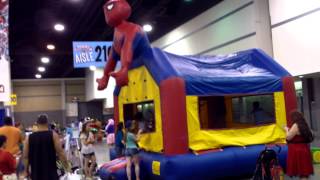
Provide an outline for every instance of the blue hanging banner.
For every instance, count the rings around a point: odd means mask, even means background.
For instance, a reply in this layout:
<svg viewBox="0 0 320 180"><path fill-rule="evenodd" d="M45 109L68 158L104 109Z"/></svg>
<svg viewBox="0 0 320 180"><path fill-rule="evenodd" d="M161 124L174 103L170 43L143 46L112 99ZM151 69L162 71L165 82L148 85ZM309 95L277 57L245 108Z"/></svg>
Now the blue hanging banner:
<svg viewBox="0 0 320 180"><path fill-rule="evenodd" d="M86 68L91 66L100 67L104 67L107 61L108 55L108 49L112 46L112 42L102 41L95 42L77 41L78 42L73 42L73 56L74 68Z"/></svg>

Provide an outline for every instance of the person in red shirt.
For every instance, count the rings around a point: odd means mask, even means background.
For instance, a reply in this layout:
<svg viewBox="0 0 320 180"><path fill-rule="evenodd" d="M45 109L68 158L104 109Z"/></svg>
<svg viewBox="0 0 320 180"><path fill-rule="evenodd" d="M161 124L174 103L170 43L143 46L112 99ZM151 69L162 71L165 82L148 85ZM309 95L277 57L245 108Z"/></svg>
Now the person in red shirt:
<svg viewBox="0 0 320 180"><path fill-rule="evenodd" d="M5 175L9 175L15 173L16 169L16 161L13 155L10 153L4 150L4 149L6 145L6 140L7 140L6 136L2 135L0 135L0 180L2 180L2 176Z"/></svg>

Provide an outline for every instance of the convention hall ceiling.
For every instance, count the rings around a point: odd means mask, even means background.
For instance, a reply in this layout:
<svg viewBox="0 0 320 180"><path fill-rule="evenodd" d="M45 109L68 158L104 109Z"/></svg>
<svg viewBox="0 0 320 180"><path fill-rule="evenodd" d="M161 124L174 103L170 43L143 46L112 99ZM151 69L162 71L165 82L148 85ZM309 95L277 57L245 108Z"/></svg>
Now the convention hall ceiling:
<svg viewBox="0 0 320 180"><path fill-rule="evenodd" d="M9 17L10 21L9 34L12 79L29 79L34 78L39 66L42 64L40 58L44 56L49 57L51 61L46 66L46 72L43 73L43 78L59 78L84 77L84 69L74 69L72 55L72 41L112 41L113 29L107 26L104 19L102 8L105 0L33 0L29 1L21 0L10 0L10 10ZM148 34L150 41L155 40L204 11L220 2L222 0L129 0L133 10L130 20L141 25L145 23L149 23L153 25L153 31ZM53 27L55 23L61 23L65 25L65 30L61 32L55 31ZM55 50L47 50L47 44L54 44Z"/></svg>

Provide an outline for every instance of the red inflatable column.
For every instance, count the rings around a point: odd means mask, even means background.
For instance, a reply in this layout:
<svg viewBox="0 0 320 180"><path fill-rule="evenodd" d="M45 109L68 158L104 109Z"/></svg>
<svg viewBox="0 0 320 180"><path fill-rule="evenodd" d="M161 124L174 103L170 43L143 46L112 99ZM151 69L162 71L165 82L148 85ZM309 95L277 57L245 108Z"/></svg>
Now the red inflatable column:
<svg viewBox="0 0 320 180"><path fill-rule="evenodd" d="M118 100L118 96L114 96L114 119L116 126L118 124L119 120L119 111Z"/></svg>
<svg viewBox="0 0 320 180"><path fill-rule="evenodd" d="M188 132L187 123L186 104L186 100L185 87L184 80L175 76L174 78L170 78L161 82L160 85L161 110L162 112L162 124L163 134L164 154L166 155L174 155L183 154L188 152Z"/></svg>
<svg viewBox="0 0 320 180"><path fill-rule="evenodd" d="M294 110L297 110L297 102L295 89L293 77L285 77L281 80L283 81L283 88L285 100L286 112L286 116L288 125L291 126L291 122L290 113L291 112Z"/></svg>

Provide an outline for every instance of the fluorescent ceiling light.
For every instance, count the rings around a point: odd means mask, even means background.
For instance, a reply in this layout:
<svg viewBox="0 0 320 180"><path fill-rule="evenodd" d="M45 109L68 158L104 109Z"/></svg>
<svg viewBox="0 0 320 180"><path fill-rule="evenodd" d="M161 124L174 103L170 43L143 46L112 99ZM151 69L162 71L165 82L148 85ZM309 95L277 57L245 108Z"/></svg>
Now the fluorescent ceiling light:
<svg viewBox="0 0 320 180"><path fill-rule="evenodd" d="M63 24L60 24L58 23L54 25L54 29L57 31L63 31L65 28Z"/></svg>
<svg viewBox="0 0 320 180"><path fill-rule="evenodd" d="M145 32L149 32L152 31L153 27L149 24L145 24L144 26L143 24L143 29Z"/></svg>
<svg viewBox="0 0 320 180"><path fill-rule="evenodd" d="M47 57L42 57L41 60L41 62L46 64L50 62L50 59Z"/></svg>
<svg viewBox="0 0 320 180"><path fill-rule="evenodd" d="M47 49L52 50L56 49L54 48L56 47L52 44L48 44L47 47Z"/></svg>
<svg viewBox="0 0 320 180"><path fill-rule="evenodd" d="M45 67L38 67L38 71L40 72L44 72L46 70Z"/></svg>
<svg viewBox="0 0 320 180"><path fill-rule="evenodd" d="M41 74L37 74L34 76L38 79L42 78L42 75Z"/></svg>

